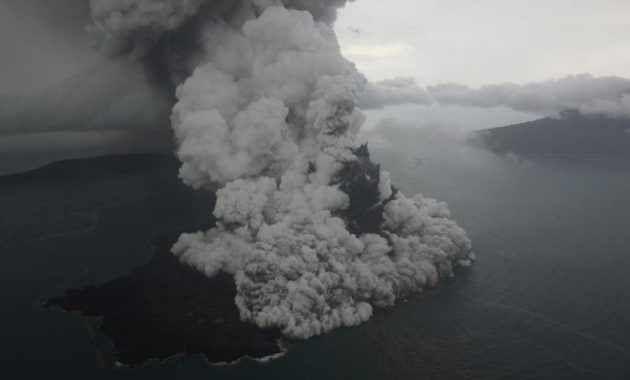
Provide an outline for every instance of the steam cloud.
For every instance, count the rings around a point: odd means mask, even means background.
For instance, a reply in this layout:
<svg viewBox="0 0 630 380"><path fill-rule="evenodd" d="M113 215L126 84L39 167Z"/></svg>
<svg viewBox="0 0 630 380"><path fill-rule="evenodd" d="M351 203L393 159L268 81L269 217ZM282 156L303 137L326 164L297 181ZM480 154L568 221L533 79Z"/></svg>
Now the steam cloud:
<svg viewBox="0 0 630 380"><path fill-rule="evenodd" d="M477 89L455 83L434 85L424 88L417 85L412 78L399 78L370 85L361 100L362 105L373 108L406 103L425 105L435 104L442 105L454 105L476 107L493 107L504 106L514 110L554 116L566 110L579 110L583 115L604 116L615 118L630 118L630 79L618 77L597 77L587 74L583 74L549 81L519 85L510 83L485 85Z"/></svg>
<svg viewBox="0 0 630 380"><path fill-rule="evenodd" d="M409 199L391 186L389 174L370 162L367 150L357 142L357 134L365 118L357 106L366 89L366 79L342 56L330 24L345 1L271 0L212 1L192 0L92 0L93 25L90 29L100 49L108 55L129 55L141 59L163 51L171 72L189 66L193 72L177 86L177 100L171 119L177 142L177 154L182 162L180 178L194 189L219 187L214 215L218 226L208 231L182 235L172 251L183 261L211 277L221 271L233 274L237 287L236 304L243 319L264 327L279 327L288 337L307 338L339 327L356 325L369 319L375 307L392 306L397 299L437 284L441 278L451 276L455 265L469 265L474 258L467 234L452 220L446 204L418 195ZM193 31L200 49L178 51L172 42Z"/></svg>

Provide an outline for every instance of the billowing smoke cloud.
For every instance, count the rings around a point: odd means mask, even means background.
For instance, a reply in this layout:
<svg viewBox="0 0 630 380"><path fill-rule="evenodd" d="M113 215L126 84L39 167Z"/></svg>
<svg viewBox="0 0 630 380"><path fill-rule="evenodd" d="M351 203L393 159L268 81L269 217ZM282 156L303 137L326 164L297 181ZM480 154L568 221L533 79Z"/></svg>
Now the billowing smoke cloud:
<svg viewBox="0 0 630 380"><path fill-rule="evenodd" d="M520 85L511 83L487 85L475 89L459 84L441 84L424 88L420 87L411 79L403 80L385 81L372 85L360 101L371 109L392 105L406 103L425 105L431 104L468 106L473 107L506 107L519 111L555 116L567 110L579 110L583 115L604 116L615 118L630 118L630 79L618 77L597 77L587 74L571 76L560 79Z"/></svg>
<svg viewBox="0 0 630 380"><path fill-rule="evenodd" d="M202 18L197 25L205 26L209 20L213 20L235 24L241 23L246 19L256 15L271 6L280 6L307 11L318 20L331 24L336 16L336 9L345 4L348 0L185 0L91 0L91 11L93 22L88 28L88 32L92 35L99 50L107 55L115 56L122 55L143 56L149 53L152 48L177 31L192 18Z"/></svg>
<svg viewBox="0 0 630 380"><path fill-rule="evenodd" d="M91 14L94 22L88 28L88 33L92 35L98 49L105 54L115 56L125 54L136 56L143 56L166 34L179 28L190 17L196 14L204 1L200 0L139 0L135 1L119 0L91 1Z"/></svg>
<svg viewBox="0 0 630 380"><path fill-rule="evenodd" d="M367 80L341 55L337 40L329 25L342 1L230 1L185 1L99 0L93 2L96 35L107 54L128 54L138 57L149 56L181 30L197 29L200 51L187 55L194 69L188 78L178 85L172 118L183 181L194 188L219 188L214 213L218 226L208 231L182 235L172 251L183 261L211 277L221 271L233 274L237 287L236 303L243 319L264 327L280 328L288 337L306 338L343 326L356 325L369 319L375 307L392 306L397 299L437 284L440 279L451 276L455 265L469 265L474 258L467 234L452 220L446 204L419 195L408 199L391 185L389 175L371 162L366 148L358 143L357 134L365 118L358 108Z"/></svg>

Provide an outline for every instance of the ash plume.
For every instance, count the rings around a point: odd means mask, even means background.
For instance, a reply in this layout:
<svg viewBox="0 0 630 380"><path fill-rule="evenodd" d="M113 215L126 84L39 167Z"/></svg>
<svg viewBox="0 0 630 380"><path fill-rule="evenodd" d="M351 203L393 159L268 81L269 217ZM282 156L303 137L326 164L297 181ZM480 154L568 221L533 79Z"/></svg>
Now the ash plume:
<svg viewBox="0 0 630 380"><path fill-rule="evenodd" d="M178 88L171 118L177 146L176 153L182 163L179 175L186 184L195 188L219 189L214 214L218 223L212 230L182 235L171 251L182 261L211 277L222 271L232 274L237 286L236 304L242 319L264 327L280 328L287 337L304 339L339 327L356 325L369 319L375 307L391 307L397 299L437 284L440 279L451 276L456 265L469 265L474 258L466 232L453 221L446 204L418 195L409 199L391 185L390 175L371 162L367 148L359 144L357 135L365 119L359 108L359 100L366 91L366 79L342 56L331 25L337 8L346 1L268 0L215 1L189 0L92 0L93 24L90 29L98 47L107 55L127 55L140 60L160 59L160 69Z"/></svg>
<svg viewBox="0 0 630 380"><path fill-rule="evenodd" d="M0 97L0 137L16 135L27 133L34 134L49 133L66 131L70 132L119 131L139 132L144 131L168 131L168 118L172 102L168 95L148 81L142 69L136 65L120 60L99 64L58 84L38 90L11 96Z"/></svg>

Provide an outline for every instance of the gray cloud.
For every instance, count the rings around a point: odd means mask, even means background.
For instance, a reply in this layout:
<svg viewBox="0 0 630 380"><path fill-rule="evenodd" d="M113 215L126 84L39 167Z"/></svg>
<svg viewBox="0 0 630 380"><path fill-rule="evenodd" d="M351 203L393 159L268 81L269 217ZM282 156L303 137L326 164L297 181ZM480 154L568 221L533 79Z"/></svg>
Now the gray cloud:
<svg viewBox="0 0 630 380"><path fill-rule="evenodd" d="M410 104L429 105L433 103L433 98L426 90L418 86L413 78L405 78L400 77L391 79L367 84L363 93L360 99L360 106L365 109L376 109L394 105Z"/></svg>
<svg viewBox="0 0 630 380"><path fill-rule="evenodd" d="M168 128L168 116L170 112L171 100L152 85L148 83L142 70L136 65L121 60L116 62L108 62L97 65L56 85L22 94L6 95L0 98L0 136L18 134L63 131L79 131L125 129L163 130Z"/></svg>
<svg viewBox="0 0 630 380"><path fill-rule="evenodd" d="M93 38L99 50L107 55L115 56L119 55L144 56L167 36L172 35L186 23L201 16L205 19L198 23L205 26L207 19L216 18L233 23L249 18L271 6L284 6L288 8L308 11L318 20L330 23L334 21L337 8L342 6L349 0L250 0L246 1L222 0L138 0L134 1L120 0L91 0L92 23L88 26L88 32Z"/></svg>
<svg viewBox="0 0 630 380"><path fill-rule="evenodd" d="M102 59L91 47L90 40L84 30L89 21L89 0L59 0L51 1L29 0L0 0L0 47L2 58L0 65L0 83L2 83L2 92L21 92L55 84L94 64Z"/></svg>
<svg viewBox="0 0 630 380"><path fill-rule="evenodd" d="M91 0L91 7L92 22L88 28L88 32L96 43L96 47L105 55L116 56L124 54L129 54L133 56L144 56L165 35L178 29L191 17L195 15L203 4L210 2L203 0L140 0L136 1L116 0Z"/></svg>
<svg viewBox="0 0 630 380"><path fill-rule="evenodd" d="M168 95L148 83L142 70L138 65L122 61L101 63L56 85L20 94L6 94L0 97L0 174L30 169L55 160L111 154L172 151L172 132L169 128L169 118L172 101Z"/></svg>
<svg viewBox="0 0 630 380"><path fill-rule="evenodd" d="M577 109L587 115L603 114L612 117L630 117L630 79L615 77L595 77L591 75L586 74L575 76L571 76L560 79L520 85L512 84L505 84L485 85L477 89L472 89L465 86L454 84L446 84L429 87L428 90L438 103L483 107L506 106L519 111L542 113L552 115L568 109Z"/></svg>
<svg viewBox="0 0 630 380"><path fill-rule="evenodd" d="M370 86L361 100L363 105L369 108L381 108L385 106L408 103L423 105L435 104L445 106L455 105L473 107L507 107L517 111L528 112L553 116L570 109L575 109L586 115L602 115L615 118L630 118L630 79L618 77L596 77L586 74L553 80L519 85L510 83L485 85L475 89L467 86L455 83L440 84L424 88L417 85L411 80L398 80L381 82Z"/></svg>

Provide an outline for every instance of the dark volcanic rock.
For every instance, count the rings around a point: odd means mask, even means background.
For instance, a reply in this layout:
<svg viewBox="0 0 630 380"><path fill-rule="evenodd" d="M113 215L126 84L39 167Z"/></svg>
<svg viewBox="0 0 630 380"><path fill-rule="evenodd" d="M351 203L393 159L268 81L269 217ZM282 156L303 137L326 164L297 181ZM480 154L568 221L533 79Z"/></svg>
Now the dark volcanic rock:
<svg viewBox="0 0 630 380"><path fill-rule="evenodd" d="M366 233L374 233L378 234L382 232L383 216L383 207L388 202L381 202L379 190L380 174L380 165L375 164L371 161L367 145L362 145L355 153L357 160L348 163L338 172L336 181L339 185L340 189L348 195L350 199L350 206L338 214L347 222L348 230L353 233L358 235ZM397 190L394 189L394 196Z"/></svg>
<svg viewBox="0 0 630 380"><path fill-rule="evenodd" d="M203 355L210 362L232 362L244 357L261 358L279 354L282 350L278 343L281 335L278 330L264 330L254 325L242 322L234 302L236 290L233 278L225 273L210 279L197 270L182 264L169 250L180 234L174 233L154 240L154 255L149 262L134 269L128 274L98 286L90 286L83 289L68 291L66 295L49 301L45 307L57 307L69 312L77 312L90 319L98 321L98 329L110 337L116 351L117 361L125 365L137 365L153 360L164 360L178 354ZM390 200L381 201L379 192L380 166L371 162L367 146L362 146L355 152L358 160L347 163L337 175L336 184L350 197L350 206L338 213L347 223L350 231L357 234L370 233L383 234L383 208ZM62 175L66 171L57 169L54 163L48 170ZM15 182L31 174L26 174L9 179ZM102 160L103 165L112 165L117 163L110 160ZM211 228L213 223L198 228L204 230ZM145 164L137 163L139 171L143 169ZM128 162L123 158L119 158L120 163Z"/></svg>
<svg viewBox="0 0 630 380"><path fill-rule="evenodd" d="M231 275L222 274L210 279L196 270L183 265L169 251L177 235L159 238L155 243L155 256L146 264L135 268L128 274L99 286L90 286L84 289L68 291L65 296L53 299L47 303L46 307L59 307L68 312L78 312L87 317L96 317L101 321L99 329L111 338L117 353L117 361L125 365L137 365L152 360L163 360L181 353L203 355L210 363L232 362L245 357L262 358L283 352L277 343L280 337L279 331L261 329L253 325L241 322L234 301L236 290Z"/></svg>

